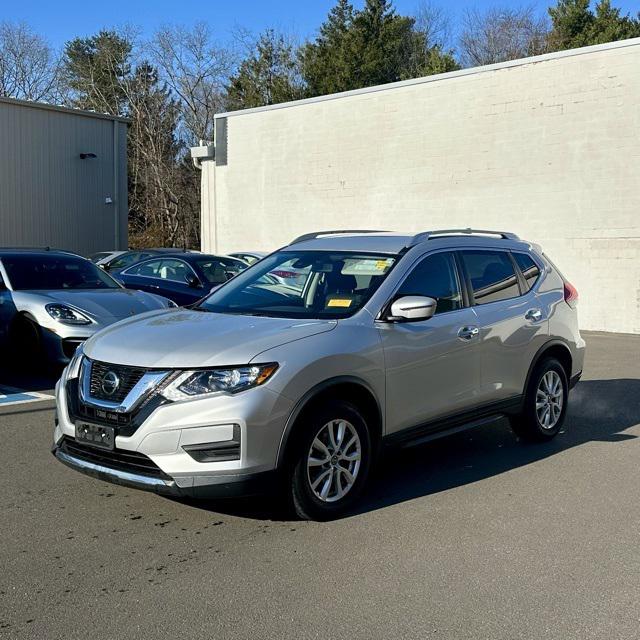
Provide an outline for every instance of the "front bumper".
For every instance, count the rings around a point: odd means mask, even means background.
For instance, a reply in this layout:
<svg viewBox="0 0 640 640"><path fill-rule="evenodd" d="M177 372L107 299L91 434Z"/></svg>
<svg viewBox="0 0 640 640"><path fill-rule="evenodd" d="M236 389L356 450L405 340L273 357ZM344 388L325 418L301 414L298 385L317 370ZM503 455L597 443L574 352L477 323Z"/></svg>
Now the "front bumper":
<svg viewBox="0 0 640 640"><path fill-rule="evenodd" d="M277 453L286 420L293 409L293 403L281 395L269 390L266 385L232 395L223 393L198 400L162 404L147 415L133 433L116 427L115 450L109 455L92 447L86 448L75 440L75 419L69 410L70 405L64 377L56 386L57 420L54 435L53 454L60 462L82 473L114 483L166 495L194 497L216 497L246 495L260 493L269 488L276 476ZM189 450L205 444L222 445L239 432L239 454L230 459L200 461Z"/></svg>
<svg viewBox="0 0 640 640"><path fill-rule="evenodd" d="M66 365L74 355L76 348L82 344L96 333L106 327L106 325L93 323L89 325L85 325L71 326L58 323L54 327L39 323L41 331L42 345L46 359L49 362L61 365Z"/></svg>
<svg viewBox="0 0 640 640"><path fill-rule="evenodd" d="M249 474L239 474L219 476L182 476L179 485L174 478L153 477L146 475L118 469L88 461L64 451L60 446L54 445L52 452L57 459L67 466L86 475L115 484L152 492L162 495L176 497L211 498L246 496L264 493L275 484L276 472L271 471Z"/></svg>

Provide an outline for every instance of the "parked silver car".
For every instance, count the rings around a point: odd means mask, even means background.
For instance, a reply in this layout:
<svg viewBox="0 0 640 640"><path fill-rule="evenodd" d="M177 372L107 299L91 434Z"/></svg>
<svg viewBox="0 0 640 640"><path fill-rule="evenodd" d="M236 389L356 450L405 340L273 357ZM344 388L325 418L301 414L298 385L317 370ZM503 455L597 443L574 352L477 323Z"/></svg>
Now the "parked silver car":
<svg viewBox="0 0 640 640"><path fill-rule="evenodd" d="M99 330L121 319L145 312L177 306L165 298L148 293L127 290L89 260L68 252L45 250L0 249L0 348L12 349L21 361L30 361L44 355L49 362L66 364L73 355L78 345Z"/></svg>
<svg viewBox="0 0 640 640"><path fill-rule="evenodd" d="M566 415L569 390L581 376L585 344L579 334L576 311L577 293L538 247L509 233L465 230L444 230L413 235L378 232L339 232L305 235L236 276L190 310L161 311L118 323L90 339L70 364L56 388L58 422L54 433L54 452L60 461L82 472L115 482L171 495L227 495L261 490L274 478L280 480L300 517L326 519L345 512L361 494L381 446L419 443L508 416L515 432L525 440L548 440L558 435ZM278 269L303 271L307 276L301 289L281 286L268 275Z"/></svg>

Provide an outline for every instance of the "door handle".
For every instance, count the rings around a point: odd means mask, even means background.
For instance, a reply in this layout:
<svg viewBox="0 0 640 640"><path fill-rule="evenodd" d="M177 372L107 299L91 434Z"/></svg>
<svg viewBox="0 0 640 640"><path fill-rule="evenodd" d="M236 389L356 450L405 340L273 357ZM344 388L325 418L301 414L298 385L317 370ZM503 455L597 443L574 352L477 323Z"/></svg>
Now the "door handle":
<svg viewBox="0 0 640 640"><path fill-rule="evenodd" d="M479 335L479 328L476 326L464 326L459 329L457 334L460 339L466 341L468 341Z"/></svg>
<svg viewBox="0 0 640 640"><path fill-rule="evenodd" d="M531 309L527 311L525 315L525 319L538 322L537 321L541 320L542 316L542 311L539 309Z"/></svg>

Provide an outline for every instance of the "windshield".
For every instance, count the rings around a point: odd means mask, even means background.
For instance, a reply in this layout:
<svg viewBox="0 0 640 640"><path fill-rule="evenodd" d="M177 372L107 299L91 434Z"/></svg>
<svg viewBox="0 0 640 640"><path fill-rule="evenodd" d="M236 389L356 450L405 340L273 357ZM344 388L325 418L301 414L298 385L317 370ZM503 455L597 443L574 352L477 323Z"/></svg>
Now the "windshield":
<svg viewBox="0 0 640 640"><path fill-rule="evenodd" d="M359 254L343 252L308 252L282 251L265 258L210 295L198 305L199 309L221 313L256 315L287 318L318 318L337 319L351 316L363 306L377 289L395 263L395 257L375 254Z"/></svg>
<svg viewBox="0 0 640 640"><path fill-rule="evenodd" d="M98 267L88 260L79 257L54 254L50 255L24 255L3 257L2 261L13 289L18 290L51 290L74 289L116 289L121 287L111 277Z"/></svg>

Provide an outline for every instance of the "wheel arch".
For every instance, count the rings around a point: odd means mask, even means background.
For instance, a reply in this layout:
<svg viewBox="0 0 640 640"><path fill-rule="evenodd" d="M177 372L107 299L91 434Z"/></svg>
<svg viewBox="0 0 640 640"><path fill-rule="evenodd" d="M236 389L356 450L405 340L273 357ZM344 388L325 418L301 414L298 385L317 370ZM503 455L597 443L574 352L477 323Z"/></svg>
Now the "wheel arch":
<svg viewBox="0 0 640 640"><path fill-rule="evenodd" d="M554 339L545 343L536 353L533 358L528 371L523 391L525 395L529 386L531 377L536 367L543 358L550 357L555 357L564 368L568 384L571 378L573 359L569 345L564 341L560 339Z"/></svg>
<svg viewBox="0 0 640 640"><path fill-rule="evenodd" d="M296 428L299 418L319 404L329 399L342 399L351 402L360 410L371 429L372 443L376 452L381 442L383 430L383 415L380 403L371 386L364 380L355 376L338 376L326 380L309 389L296 404L287 419L279 445L276 462L277 469L283 466L291 449L290 445L295 441Z"/></svg>

